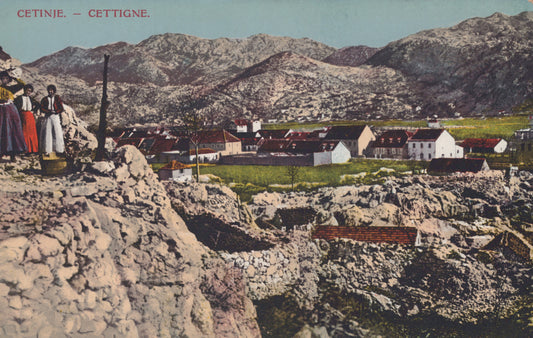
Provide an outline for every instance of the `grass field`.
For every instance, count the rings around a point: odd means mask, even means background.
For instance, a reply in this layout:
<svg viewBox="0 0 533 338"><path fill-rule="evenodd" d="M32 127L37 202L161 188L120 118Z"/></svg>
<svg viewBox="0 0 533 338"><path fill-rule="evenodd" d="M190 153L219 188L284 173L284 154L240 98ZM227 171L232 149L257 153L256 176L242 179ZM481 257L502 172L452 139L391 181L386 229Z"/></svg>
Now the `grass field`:
<svg viewBox="0 0 533 338"><path fill-rule="evenodd" d="M327 165L314 167L300 167L295 182L295 190L309 190L324 186L336 186L344 184L370 184L383 182L385 176L396 175L412 171L419 171L427 168L428 163L420 161L369 160L363 159L356 159L344 164ZM292 190L290 178L287 171L287 167L281 166L250 166L219 165L201 168L201 174L211 174L220 178L223 183L227 184L240 196L242 201L249 201L252 195L265 191L288 191ZM381 167L394 170L392 171L380 171Z"/></svg>
<svg viewBox="0 0 533 338"><path fill-rule="evenodd" d="M472 118L441 120L442 124L456 140L461 140L467 138L502 138L507 139L511 138L515 130L528 127L528 113L518 114L518 115L499 117L477 118ZM317 123L298 123L268 124L263 127L266 129L282 129L309 130L321 128L326 126L343 125L370 125L376 127L405 127L422 128L427 126L427 120L408 121L394 120L378 121L329 121Z"/></svg>
<svg viewBox="0 0 533 338"><path fill-rule="evenodd" d="M528 115L512 115L514 116L496 117L492 117L484 119L480 118L468 118L457 120L446 120L441 122L444 126L456 140L461 140L467 138L500 138L509 139L512 137L515 130L526 128L528 125Z"/></svg>
<svg viewBox="0 0 533 338"><path fill-rule="evenodd" d="M340 183L340 179L342 175L352 175L362 173L370 173L378 171L381 168L389 168L395 170L395 172L404 172L426 168L426 162L412 161L376 160L358 159L342 164L337 164L312 167L300 167L297 179L297 182L309 182L324 183L328 185L335 185ZM219 165L201 168L201 174L211 174L220 177L226 183L250 183L256 185L265 187L274 184L290 184L290 179L287 173L287 167L281 166L247 166L225 165Z"/></svg>

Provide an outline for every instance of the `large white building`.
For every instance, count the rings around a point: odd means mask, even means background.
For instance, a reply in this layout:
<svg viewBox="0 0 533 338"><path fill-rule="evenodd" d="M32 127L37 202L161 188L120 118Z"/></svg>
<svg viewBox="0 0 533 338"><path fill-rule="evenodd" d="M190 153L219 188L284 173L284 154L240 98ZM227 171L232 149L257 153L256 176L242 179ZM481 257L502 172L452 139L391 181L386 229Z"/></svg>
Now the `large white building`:
<svg viewBox="0 0 533 338"><path fill-rule="evenodd" d="M463 148L456 145L455 140L445 129L418 129L408 142L408 150L409 158L415 160L431 160L435 158L463 158Z"/></svg>

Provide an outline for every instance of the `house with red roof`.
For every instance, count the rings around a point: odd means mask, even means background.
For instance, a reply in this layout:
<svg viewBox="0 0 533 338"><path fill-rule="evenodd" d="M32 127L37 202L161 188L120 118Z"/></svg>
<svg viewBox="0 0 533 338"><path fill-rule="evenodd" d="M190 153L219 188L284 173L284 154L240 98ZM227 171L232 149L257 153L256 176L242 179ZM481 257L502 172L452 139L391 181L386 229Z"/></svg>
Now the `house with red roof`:
<svg viewBox="0 0 533 338"><path fill-rule="evenodd" d="M401 159L408 159L409 157L407 144L408 140L412 137L414 133L406 130L389 130L391 131L386 131L376 138L377 139L370 144L371 153L374 158Z"/></svg>
<svg viewBox="0 0 533 338"><path fill-rule="evenodd" d="M237 132L238 133L242 133L255 132L261 129L261 122L259 121L250 121L246 119L236 119L232 121L231 121L228 127L228 130Z"/></svg>
<svg viewBox="0 0 533 338"><path fill-rule="evenodd" d="M468 138L463 140L460 146L463 147L465 153L503 153L507 148L507 141L503 139L499 138L494 139L472 138Z"/></svg>
<svg viewBox="0 0 533 338"><path fill-rule="evenodd" d="M158 175L160 180L168 180L175 181L184 182L192 180L192 168L189 166L179 162L175 161L171 161L166 165L159 169Z"/></svg>
<svg viewBox="0 0 533 338"><path fill-rule="evenodd" d="M215 130L211 131L204 131L199 134L198 138L199 142L198 144L199 148L207 148L212 149L216 151L222 156L239 154L242 153L242 145L241 140L225 130Z"/></svg>
<svg viewBox="0 0 533 338"><path fill-rule="evenodd" d="M445 129L418 129L408 141L408 150L409 158L415 160L424 160L428 161L437 158L463 158L463 148L456 145L455 140Z"/></svg>

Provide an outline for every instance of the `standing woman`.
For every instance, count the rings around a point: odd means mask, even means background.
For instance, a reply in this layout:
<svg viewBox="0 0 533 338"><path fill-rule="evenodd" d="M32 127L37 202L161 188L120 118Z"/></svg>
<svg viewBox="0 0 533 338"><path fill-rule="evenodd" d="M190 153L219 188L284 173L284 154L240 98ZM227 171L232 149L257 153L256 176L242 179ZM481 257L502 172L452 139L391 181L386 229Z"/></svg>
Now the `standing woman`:
<svg viewBox="0 0 533 338"><path fill-rule="evenodd" d="M27 146L27 153L37 153L39 148L38 147L38 141L37 132L34 114L39 109L40 105L31 95L33 93L34 89L31 84L24 85L24 94L15 98L14 103L18 110L20 114L25 142Z"/></svg>
<svg viewBox="0 0 533 338"><path fill-rule="evenodd" d="M64 145L63 132L61 126L60 115L64 110L61 98L56 94L57 90L56 85L49 85L47 88L48 96L45 96L41 101L41 105L40 110L45 114L41 132L41 150L47 155L53 152L60 153L64 153L65 149Z"/></svg>
<svg viewBox="0 0 533 338"><path fill-rule="evenodd" d="M13 93L15 93L23 87L24 83L16 78L17 84L9 86L9 83L13 80L6 70L5 71L0 72L0 158L5 155L10 155L11 161L15 161L15 156L16 154L25 152L27 148L24 139L21 122L17 108L13 103L14 97Z"/></svg>

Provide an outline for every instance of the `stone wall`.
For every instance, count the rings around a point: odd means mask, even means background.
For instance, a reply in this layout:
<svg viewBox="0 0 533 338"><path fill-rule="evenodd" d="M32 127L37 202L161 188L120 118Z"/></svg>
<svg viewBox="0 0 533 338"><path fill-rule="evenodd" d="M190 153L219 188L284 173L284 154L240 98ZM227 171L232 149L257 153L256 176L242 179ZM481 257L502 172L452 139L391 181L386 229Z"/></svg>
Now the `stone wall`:
<svg viewBox="0 0 533 338"><path fill-rule="evenodd" d="M288 291L302 291L302 303L309 299L317 296L316 284L318 280L316 272L321 256L320 251L314 242L310 241L309 231L294 231L289 234L291 241L286 244L282 244L268 250L233 253L221 253L222 258L230 265L243 271L248 289L248 296L254 300L259 300L282 294Z"/></svg>

